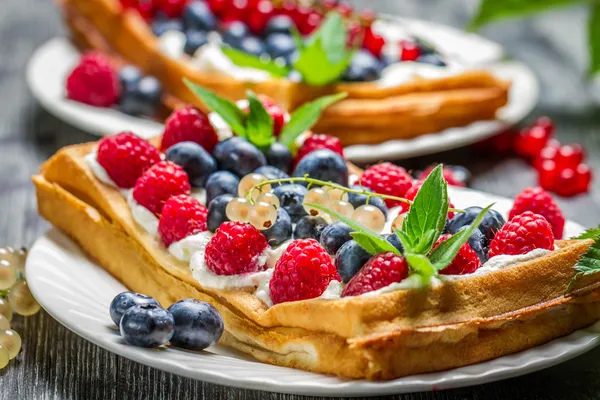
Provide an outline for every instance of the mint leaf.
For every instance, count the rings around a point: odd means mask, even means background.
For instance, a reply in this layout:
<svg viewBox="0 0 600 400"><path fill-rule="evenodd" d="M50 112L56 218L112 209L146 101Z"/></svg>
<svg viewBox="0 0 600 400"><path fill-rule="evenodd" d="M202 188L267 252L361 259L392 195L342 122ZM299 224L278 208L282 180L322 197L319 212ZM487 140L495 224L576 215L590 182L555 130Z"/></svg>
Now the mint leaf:
<svg viewBox="0 0 600 400"><path fill-rule="evenodd" d="M184 82L199 100L200 99L211 111L218 113L237 135L244 137L246 137L245 121L246 117L244 112L238 108L235 104L228 100L219 96L213 92L198 85L193 83L188 79L184 77Z"/></svg>
<svg viewBox="0 0 600 400"><path fill-rule="evenodd" d="M588 250L578 261L574 268L577 272L570 281L566 290L568 292L573 284L579 277L594 274L600 272L600 237L594 234L600 230L600 226L598 227L587 231L578 238L585 239L591 238L595 240ZM588 236L592 235L592 237Z"/></svg>
<svg viewBox="0 0 600 400"><path fill-rule="evenodd" d="M243 67L248 67L262 70L267 72L276 77L285 77L289 74L290 70L287 66L278 64L277 62L252 55L230 47L224 46L221 49L224 54L229 57L234 64Z"/></svg>
<svg viewBox="0 0 600 400"><path fill-rule="evenodd" d="M413 271L419 275L425 280L427 280L432 276L436 274L436 271L430 261L425 255L421 254L409 253L405 253L404 256L408 264Z"/></svg>
<svg viewBox="0 0 600 400"><path fill-rule="evenodd" d="M477 217L468 227L463 229L448 239L441 243L433 250L429 256L431 262L436 271L440 271L449 265L454 259L458 253L462 245L467 242L470 237L479 226L488 210L493 206L493 203L482 210Z"/></svg>
<svg viewBox="0 0 600 400"><path fill-rule="evenodd" d="M441 163L433 170L423 183L421 188L417 194L403 223L401 231L405 233L408 238L409 246L405 251L412 253L427 254L440 235L445 225L448 207L447 182L443 179L442 170L443 167ZM433 235L427 233L431 230L434 231Z"/></svg>
<svg viewBox="0 0 600 400"><path fill-rule="evenodd" d="M577 240L592 239L596 240L600 238L600 225L599 227L587 229L586 231L581 234L577 236L572 238L573 239Z"/></svg>
<svg viewBox="0 0 600 400"><path fill-rule="evenodd" d="M329 14L323 23L320 28L321 34L322 46L327 56L327 58L333 65L343 61L347 55L346 46L348 32L343 19L339 13L334 12Z"/></svg>
<svg viewBox="0 0 600 400"><path fill-rule="evenodd" d="M378 242L373 240L370 235L366 234L362 232L351 232L350 234L355 241L365 250L372 255L374 255L388 251L380 247Z"/></svg>
<svg viewBox="0 0 600 400"><path fill-rule="evenodd" d="M404 232L400 230L396 229L394 229L395 234L397 235L401 243L405 253L406 253L407 249L410 249L413 245L409 236Z"/></svg>
<svg viewBox="0 0 600 400"><path fill-rule="evenodd" d="M249 112L247 117L246 134L249 141L257 147L263 149L267 147L276 140L273 133L273 119L265 109L261 101L257 98L253 92L249 91L247 95L249 102Z"/></svg>
<svg viewBox="0 0 600 400"><path fill-rule="evenodd" d="M596 3L591 8L591 13L588 24L588 36L589 56L590 62L589 71L592 75L600 72L600 4Z"/></svg>
<svg viewBox="0 0 600 400"><path fill-rule="evenodd" d="M301 134L312 127L317 121L323 110L332 104L346 97L348 93L340 93L332 95L324 96L310 102L304 104L293 112L289 121L284 126L280 135L279 140L282 143L292 150L293 150L295 139Z"/></svg>

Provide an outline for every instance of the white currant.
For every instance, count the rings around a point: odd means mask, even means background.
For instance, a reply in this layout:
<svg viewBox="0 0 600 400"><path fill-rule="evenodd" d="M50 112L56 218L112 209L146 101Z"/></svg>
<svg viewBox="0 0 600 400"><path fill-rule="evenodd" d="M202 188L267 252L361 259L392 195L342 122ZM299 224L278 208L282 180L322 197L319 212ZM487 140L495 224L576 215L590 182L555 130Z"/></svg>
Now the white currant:
<svg viewBox="0 0 600 400"><path fill-rule="evenodd" d="M23 316L30 316L36 314L41 308L39 304L32 294L26 281L23 280L16 283L10 290L8 296L8 300L14 312Z"/></svg>
<svg viewBox="0 0 600 400"><path fill-rule="evenodd" d="M363 205L357 208L356 208L351 217L353 220L367 228L379 233L382 231L385 225L386 218L383 212L378 208L374 206L370 205Z"/></svg>
<svg viewBox="0 0 600 400"><path fill-rule="evenodd" d="M0 315L2 315L8 319L10 321L12 321L13 312L10 304L6 298L0 297Z"/></svg>
<svg viewBox="0 0 600 400"><path fill-rule="evenodd" d="M10 360L9 352L8 349L1 345L0 346L0 369L1 369L5 368L8 364Z"/></svg>
<svg viewBox="0 0 600 400"><path fill-rule="evenodd" d="M243 177L240 181L238 188L238 196L242 197L246 197L249 191L255 186L267 180L265 176L256 173L252 173ZM253 189L249 196L254 202L260 195L262 193L270 192L271 188L270 184L266 184L259 189Z"/></svg>
<svg viewBox="0 0 600 400"><path fill-rule="evenodd" d="M351 218L354 211L354 207L349 203L346 201L339 200L337 201L331 202L329 205L331 209L332 210L346 217ZM337 217L336 219L333 215L331 216L334 221L337 221Z"/></svg>
<svg viewBox="0 0 600 400"><path fill-rule="evenodd" d="M258 203L262 202L271 204L272 205L276 208L280 208L280 203L279 199L275 194L271 192L266 192L268 193L263 193L257 198L256 202Z"/></svg>
<svg viewBox="0 0 600 400"><path fill-rule="evenodd" d="M264 230L272 227L275 223L277 216L277 209L271 203L263 202L258 202L251 207L249 215L249 222L259 230Z"/></svg>
<svg viewBox="0 0 600 400"><path fill-rule="evenodd" d="M320 211L307 205L308 204L327 205L328 201L327 195L323 188L317 187L318 188L313 188L308 191L304 198L303 202L303 206L306 211L309 215L315 216L320 214Z"/></svg>
<svg viewBox="0 0 600 400"><path fill-rule="evenodd" d="M14 285L17 280L17 270L15 266L10 262L6 260L0 260L0 290L5 290L9 288Z"/></svg>
<svg viewBox="0 0 600 400"><path fill-rule="evenodd" d="M0 314L0 331L10 329L10 322L5 316Z"/></svg>
<svg viewBox="0 0 600 400"><path fill-rule="evenodd" d="M328 200L332 203L339 201L343 201L347 202L348 200L348 193L340 188L334 188L331 188L326 191Z"/></svg>
<svg viewBox="0 0 600 400"><path fill-rule="evenodd" d="M15 358L21 349L22 341L20 335L15 331L11 329L7 329L9 330L0 331L0 345L7 349L9 354L9 358L11 359Z"/></svg>
<svg viewBox="0 0 600 400"><path fill-rule="evenodd" d="M250 211L252 205L246 198L238 197L233 199L227 204L226 209L226 214L229 220L235 222L247 222Z"/></svg>

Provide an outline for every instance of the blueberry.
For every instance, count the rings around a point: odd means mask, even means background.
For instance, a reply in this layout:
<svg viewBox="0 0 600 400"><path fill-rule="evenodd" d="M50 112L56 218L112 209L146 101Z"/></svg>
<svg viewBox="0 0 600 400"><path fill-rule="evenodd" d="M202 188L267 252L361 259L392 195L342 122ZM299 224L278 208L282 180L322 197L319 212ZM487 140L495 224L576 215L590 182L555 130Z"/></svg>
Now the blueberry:
<svg viewBox="0 0 600 400"><path fill-rule="evenodd" d="M202 350L216 343L222 335L224 328L222 317L217 310L213 306L206 302L194 299L183 299L171 305L168 310L173 315L174 321L174 333L170 341L172 345L191 350Z"/></svg>
<svg viewBox="0 0 600 400"><path fill-rule="evenodd" d="M348 193L348 202L356 208L366 204L368 196L364 194ZM387 218L388 209L383 199L379 197L371 197L369 200L369 204L378 208L385 214ZM370 189L356 185L353 185L352 189L365 191L372 192Z"/></svg>
<svg viewBox="0 0 600 400"><path fill-rule="evenodd" d="M268 244L273 247L277 247L292 237L292 222L290 217L288 213L284 209L280 207L277 211L277 217L274 225L267 229L261 231L267 240Z"/></svg>
<svg viewBox="0 0 600 400"><path fill-rule="evenodd" d="M298 58L300 54L297 50L295 50L285 55L278 58L278 60L281 59L286 66L291 67L292 67ZM302 81L302 77L300 73L299 78L292 75L293 74L291 73L295 71L290 71L290 73L288 73L288 79L294 80L299 82ZM299 74L298 70L296 72ZM292 76L290 77L291 74Z"/></svg>
<svg viewBox="0 0 600 400"><path fill-rule="evenodd" d="M451 165L453 166L448 166L452 171L453 178L465 184L467 186L471 179L471 172L466 168L462 166L457 166Z"/></svg>
<svg viewBox="0 0 600 400"><path fill-rule="evenodd" d="M268 165L273 166L288 174L291 172L293 164L293 157L288 147L278 142L274 142L267 151L266 156Z"/></svg>
<svg viewBox="0 0 600 400"><path fill-rule="evenodd" d="M266 159L263 153L252 144L245 139L238 136L235 136L220 142L216 145L213 151L213 155L217 161L220 169L229 171L241 177L251 173L259 167L266 165Z"/></svg>
<svg viewBox="0 0 600 400"><path fill-rule="evenodd" d="M439 66L446 66L446 62L442 59L440 55L433 53L429 54L424 54L417 58L417 62L429 64Z"/></svg>
<svg viewBox="0 0 600 400"><path fill-rule="evenodd" d="M170 147L166 153L166 159L180 165L188 175L190 183L193 187L203 187L208 176L217 170L217 164L213 157L201 146L194 142L180 142Z"/></svg>
<svg viewBox="0 0 600 400"><path fill-rule="evenodd" d="M181 20L175 19L171 19L167 20L157 20L152 23L151 27L153 32L155 36L159 37L168 31L176 31L183 32L184 30L183 24Z"/></svg>
<svg viewBox="0 0 600 400"><path fill-rule="evenodd" d="M421 55L423 55L435 53L435 48L431 45L425 41L419 38L414 38L413 41L418 45L420 52Z"/></svg>
<svg viewBox="0 0 600 400"><path fill-rule="evenodd" d="M226 208L228 204L234 197L233 195L229 194L224 194L215 198L208 203L207 222L207 230L214 233L219 227L222 223L229 221L229 220L226 214Z"/></svg>
<svg viewBox="0 0 600 400"><path fill-rule="evenodd" d="M404 250L403 246L400 240L396 234L394 233L390 234L384 235L385 239L397 249L402 253Z"/></svg>
<svg viewBox="0 0 600 400"><path fill-rule="evenodd" d="M489 243L493 239L497 231L501 229L505 222L505 221L501 214L495 210L490 209L484 217L478 229L484 234ZM449 233L454 234L459 231L459 229L472 223L483 209L480 207L467 207L464 213L457 213L447 225L447 229Z"/></svg>
<svg viewBox="0 0 600 400"><path fill-rule="evenodd" d="M347 283L362 267L371 257L371 254L364 249L354 240L349 240L342 245L336 253L334 262L338 272L344 283Z"/></svg>
<svg viewBox="0 0 600 400"><path fill-rule="evenodd" d="M217 171L208 177L205 183L206 194L207 198L205 203L209 205L212 200L221 195L226 194L237 195L238 192L239 178L230 172L226 171Z"/></svg>
<svg viewBox="0 0 600 400"><path fill-rule="evenodd" d="M235 48L239 48L241 42L244 38L248 36L250 31L246 24L240 21L234 21L229 23L226 28L223 32L223 42Z"/></svg>
<svg viewBox="0 0 600 400"><path fill-rule="evenodd" d="M289 34L281 33L274 33L265 38L265 43L267 52L272 58L283 57L287 56L294 52L296 48L296 44L293 38Z"/></svg>
<svg viewBox="0 0 600 400"><path fill-rule="evenodd" d="M143 294L127 291L116 296L111 303L110 308L110 314L111 318L116 325L119 326L121 319L126 311L128 311L131 307L139 305L150 304L161 305L155 299L149 296Z"/></svg>
<svg viewBox="0 0 600 400"><path fill-rule="evenodd" d="M208 41L206 33L202 31L196 31L192 30L186 32L186 40L184 48L184 52L192 57L199 48L207 43Z"/></svg>
<svg viewBox="0 0 600 400"><path fill-rule="evenodd" d="M267 165L257 168L254 172L265 176L268 180L281 179L289 178L289 175L281 170L271 165ZM270 185L273 188L280 186L280 183L275 183Z"/></svg>
<svg viewBox="0 0 600 400"><path fill-rule="evenodd" d="M161 100L163 91L161 83L155 78L151 76L144 76L135 87L127 88L122 92L119 107L122 112L132 115L140 115L153 116L161 104Z"/></svg>
<svg viewBox="0 0 600 400"><path fill-rule="evenodd" d="M356 82L373 81L379 79L384 66L385 65L367 50L360 50L354 54L348 67L343 76L343 80L346 81Z"/></svg>
<svg viewBox="0 0 600 400"><path fill-rule="evenodd" d="M279 15L271 18L267 24L265 30L266 36L275 33L281 33L290 34L295 27L295 23L293 21L289 16L285 15Z"/></svg>
<svg viewBox="0 0 600 400"><path fill-rule="evenodd" d="M122 92L130 92L136 90L139 83L143 76L142 72L135 66L131 65L125 65L119 72L119 77L121 85Z"/></svg>
<svg viewBox="0 0 600 400"><path fill-rule="evenodd" d="M244 52L258 57L266 52L266 48L264 42L260 39L256 37L252 36L247 36L241 40L239 44L238 49Z"/></svg>
<svg viewBox="0 0 600 400"><path fill-rule="evenodd" d="M354 230L340 220L331 224L324 228L321 234L320 241L321 244L326 250L329 254L334 255L339 249L342 245L352 239L350 233Z"/></svg>
<svg viewBox="0 0 600 400"><path fill-rule="evenodd" d="M198 30L209 31L216 30L217 26L217 22L215 17L205 2L201 1L193 1L186 6L183 15L183 21L186 29L191 30Z"/></svg>
<svg viewBox="0 0 600 400"><path fill-rule="evenodd" d="M489 251L489 242L483 233L479 230L475 230L468 240L468 243L478 256L482 264L488 261L489 257L488 255ZM466 229L466 226L458 230Z"/></svg>
<svg viewBox="0 0 600 400"><path fill-rule="evenodd" d="M297 221L294 230L294 239L306 239L311 238L320 241L322 231L328 224L322 217L316 216L304 216Z"/></svg>
<svg viewBox="0 0 600 400"><path fill-rule="evenodd" d="M347 186L348 182L348 168L345 161L342 156L328 149L321 149L312 152L302 158L296 167L293 176L298 177L302 177L307 174L312 178L335 183Z"/></svg>
<svg viewBox="0 0 600 400"><path fill-rule="evenodd" d="M142 347L157 347L169 341L173 335L174 331L174 319L172 314L158 305L154 304L146 304L131 307L123 316L120 322L120 331L122 336L129 344Z"/></svg>
<svg viewBox="0 0 600 400"><path fill-rule="evenodd" d="M307 214L303 207L303 200L308 190L304 186L295 184L284 184L274 189L273 193L277 196L280 202L280 207L287 211L293 222L295 222L299 219Z"/></svg>

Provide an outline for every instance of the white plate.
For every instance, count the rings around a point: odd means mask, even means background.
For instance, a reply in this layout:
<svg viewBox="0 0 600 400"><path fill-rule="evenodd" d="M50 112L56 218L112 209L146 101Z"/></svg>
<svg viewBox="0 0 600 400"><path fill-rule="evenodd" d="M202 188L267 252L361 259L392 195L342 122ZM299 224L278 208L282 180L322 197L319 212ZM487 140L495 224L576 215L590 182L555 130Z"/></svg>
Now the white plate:
<svg viewBox="0 0 600 400"><path fill-rule="evenodd" d="M235 387L318 396L370 396L453 388L484 383L524 374L560 363L578 355L596 346L600 339L600 323L538 347L525 351L478 364L447 371L406 377L386 382L354 381L261 363L238 352L218 345L203 352L192 352L175 349L147 349L126 345L120 337L109 316L109 305L115 295L125 290L124 286L116 280L93 261L87 258L74 242L55 229L48 232L35 243L29 254L26 268L29 285L36 298L47 312L69 329L86 339L112 352L149 366L191 378ZM473 205L486 205L496 201L495 209L505 213L510 209L512 202L507 199L472 190L451 188L450 194L453 202L458 208ZM583 228L576 223L566 222L566 237L579 234Z"/></svg>
<svg viewBox="0 0 600 400"><path fill-rule="evenodd" d="M147 138L162 132L162 124L146 119L129 116L114 109L107 109L92 107L66 99L64 85L66 77L72 68L78 63L79 52L65 38L54 38L39 48L30 60L27 69L26 78L31 91L44 108L61 119L78 128L97 135L104 135L129 130ZM346 148L346 155L350 160L358 162L370 162L385 159L398 159L433 153L463 146L490 136L518 122L528 115L537 103L539 92L538 84L531 70L523 64L515 61L505 62L496 61L488 67L500 77L512 81L508 103L499 113L500 121L477 122L465 127L448 129L440 133L425 135L409 140L395 140L376 145L354 145ZM445 27L444 33L453 32L464 41L477 39L478 49L488 58L501 55L498 46L477 36ZM421 29L437 25L413 20L413 24Z"/></svg>

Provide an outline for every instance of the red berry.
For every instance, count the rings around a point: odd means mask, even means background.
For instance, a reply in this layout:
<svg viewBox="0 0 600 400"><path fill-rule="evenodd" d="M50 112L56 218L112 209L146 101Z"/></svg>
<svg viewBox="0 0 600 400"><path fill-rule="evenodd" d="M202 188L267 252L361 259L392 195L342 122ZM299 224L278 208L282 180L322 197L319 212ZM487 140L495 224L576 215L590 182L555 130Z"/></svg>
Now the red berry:
<svg viewBox="0 0 600 400"><path fill-rule="evenodd" d="M554 123L552 121L549 117L543 116L539 118L534 122L534 126L538 126L544 129L549 137L553 136L555 129Z"/></svg>
<svg viewBox="0 0 600 400"><path fill-rule="evenodd" d="M423 181L416 181L413 185L406 193L404 197L408 200L414 200L418 192L422 188ZM400 208L401 206L400 214L408 212L410 208L410 204L402 202ZM453 212L448 212L448 218L451 219L456 214ZM454 206L450 200L449 203L449 208L454 208Z"/></svg>
<svg viewBox="0 0 600 400"><path fill-rule="evenodd" d="M349 47L353 47L359 44L357 42L361 34L362 28L362 26L356 21L349 21L347 26L348 30L348 36L346 46Z"/></svg>
<svg viewBox="0 0 600 400"><path fill-rule="evenodd" d="M294 19L297 12L297 6L294 0L284 0L282 5L281 6L278 11L278 14L281 14L289 16L292 20L296 21Z"/></svg>
<svg viewBox="0 0 600 400"><path fill-rule="evenodd" d="M184 238L207 230L207 209L196 199L187 195L183 194L170 197L166 202L162 210L162 214L159 220L158 231L165 246L168 247L173 243L178 241Z"/></svg>
<svg viewBox="0 0 600 400"><path fill-rule="evenodd" d="M572 144L570 145L564 145L559 148L557 152L555 160L558 168L560 169L567 168L576 168L579 164L583 162L584 156L584 151L582 147L578 144Z"/></svg>
<svg viewBox="0 0 600 400"><path fill-rule="evenodd" d="M136 0L120 0L120 3L123 9L126 9L133 8L137 5L138 1Z"/></svg>
<svg viewBox="0 0 600 400"><path fill-rule="evenodd" d="M316 298L322 294L332 280L340 281L340 278L330 256L320 244L315 239L299 239L291 243L276 263L272 278L269 284L272 299L274 304Z"/></svg>
<svg viewBox="0 0 600 400"><path fill-rule="evenodd" d="M478 142L473 145L473 148L478 151L492 153L496 155L503 155L508 153L512 151L514 147L514 144L517 134L514 130L509 129L482 141Z"/></svg>
<svg viewBox="0 0 600 400"><path fill-rule="evenodd" d="M233 0L229 3L228 3L221 17L223 23L234 21L246 21L248 12L248 0Z"/></svg>
<svg viewBox="0 0 600 400"><path fill-rule="evenodd" d="M559 171L558 170L555 161L547 159L547 160L542 161L541 166L538 168L539 176L538 182L541 187L547 190L553 191L556 185L556 179Z"/></svg>
<svg viewBox="0 0 600 400"><path fill-rule="evenodd" d="M207 245L205 252L205 260L207 268L217 275L235 275L260 271L266 269L266 264L261 256L268 245L265 238L258 229L251 225L243 222L224 222L218 229Z"/></svg>
<svg viewBox="0 0 600 400"><path fill-rule="evenodd" d="M111 179L121 188L127 189L133 187L140 176L149 168L162 160L159 152L153 145L130 132L124 132L116 135L106 137L100 140L97 151L97 162L104 168Z"/></svg>
<svg viewBox="0 0 600 400"><path fill-rule="evenodd" d="M577 176L576 171L572 168L564 168L558 172L556 178L556 182L553 191L557 194L564 197L571 197L579 194L577 187Z"/></svg>
<svg viewBox="0 0 600 400"><path fill-rule="evenodd" d="M336 11L345 17L350 17L353 12L354 11L351 5L345 2L341 2L336 6Z"/></svg>
<svg viewBox="0 0 600 400"><path fill-rule="evenodd" d="M182 194L189 194L191 191L187 173L177 164L167 161L161 161L144 172L140 178L136 181L133 191L133 197L137 203L143 206L157 216L160 216L163 206L170 197Z"/></svg>
<svg viewBox="0 0 600 400"><path fill-rule="evenodd" d="M553 199L551 195L541 188L527 188L520 193L515 199L513 207L509 213L509 219L528 211L542 215L551 224L554 235L557 239L562 239L564 229L565 219L560 209Z"/></svg>
<svg viewBox="0 0 600 400"><path fill-rule="evenodd" d="M474 272L481 266L481 262L477 254L468 243L464 243L459 250L459 251L451 263L439 272L444 275L456 275L469 274ZM441 243L452 237L452 235L442 235L433 246L434 249Z"/></svg>
<svg viewBox="0 0 600 400"><path fill-rule="evenodd" d="M530 158L537 156L542 149L546 146L551 134L543 127L534 125L533 127L521 131L515 141L515 149L516 153L523 157Z"/></svg>
<svg viewBox="0 0 600 400"><path fill-rule="evenodd" d="M463 182L462 180L455 176L453 169L450 167L445 166L443 169L443 178L449 185L461 187L466 187L466 182ZM426 168L418 177L419 180L425 180L430 174L436 166L435 164Z"/></svg>
<svg viewBox="0 0 600 400"><path fill-rule="evenodd" d="M404 197L407 192L412 186L413 179L404 168L394 165L388 162L384 162L370 167L364 171L360 181L361 184L377 193L399 197ZM402 202L394 200L386 199L386 203L388 207L402 206Z"/></svg>
<svg viewBox="0 0 600 400"><path fill-rule="evenodd" d="M267 96L262 95L258 97L263 104L268 114L272 117L273 121L273 132L275 136L279 136L285 124L287 115L288 115L285 109L284 109Z"/></svg>
<svg viewBox="0 0 600 400"><path fill-rule="evenodd" d="M299 29L307 22L308 18L311 13L312 12L310 8L299 5L298 5L292 15L290 15L296 26Z"/></svg>
<svg viewBox="0 0 600 400"><path fill-rule="evenodd" d="M187 106L174 111L165 122L165 130L161 142L161 149L165 151L174 144L186 141L192 141L202 146L210 153L218 142L218 136L214 128L209 121L208 116L198 109L191 106Z"/></svg>
<svg viewBox="0 0 600 400"><path fill-rule="evenodd" d="M496 234L490 245L489 254L490 258L498 255L514 255L525 254L537 248L550 250L554 250L554 236L552 232L552 228L548 222L542 215L535 214L529 210L519 215L512 217Z"/></svg>
<svg viewBox="0 0 600 400"><path fill-rule="evenodd" d="M536 157L534 161L534 166L538 171L542 167L542 163L547 160L555 161L558 151L561 147L561 145L558 141L554 139L550 139L545 146L539 153Z"/></svg>
<svg viewBox="0 0 600 400"><path fill-rule="evenodd" d="M401 61L414 61L418 59L421 54L421 50L416 42L405 40L401 40L399 44L401 52L400 57Z"/></svg>
<svg viewBox="0 0 600 400"><path fill-rule="evenodd" d="M98 52L88 52L82 56L79 63L72 71L67 78L66 85L67 97L72 100L86 104L99 107L108 107L116 104L119 98L121 89L117 71L107 57Z"/></svg>
<svg viewBox="0 0 600 400"><path fill-rule="evenodd" d="M342 292L341 297L354 296L373 291L401 281L408 277L408 265L405 259L401 256L391 252L378 254L370 259L348 283Z"/></svg>
<svg viewBox="0 0 600 400"><path fill-rule="evenodd" d="M329 149L338 154L344 157L343 147L339 138L332 136L324 134L313 134L308 137L298 151L296 158L296 163L300 161L304 157L308 154L316 150L321 149Z"/></svg>
<svg viewBox="0 0 600 400"><path fill-rule="evenodd" d="M274 14L274 9L271 1L267 0L260 0L256 5L249 10L246 22L251 31L256 34L262 34L264 31L269 20Z"/></svg>
<svg viewBox="0 0 600 400"><path fill-rule="evenodd" d="M583 164L578 165L576 169L576 178L577 176L576 185L576 189L577 193L584 193L588 192L589 188L592 178L592 172L587 164L581 163Z"/></svg>
<svg viewBox="0 0 600 400"><path fill-rule="evenodd" d="M308 35L314 32L320 25L322 21L323 17L319 13L315 12L311 12L306 18L303 22L298 28L299 32L303 35Z"/></svg>
<svg viewBox="0 0 600 400"><path fill-rule="evenodd" d="M155 8L154 0L139 0L134 8L138 11L138 12L146 21L150 21L154 16L156 11L156 6Z"/></svg>
<svg viewBox="0 0 600 400"><path fill-rule="evenodd" d="M208 5L212 13L219 17L223 15L225 12L230 2L230 0L208 0Z"/></svg>
<svg viewBox="0 0 600 400"><path fill-rule="evenodd" d="M163 13L170 18L178 18L182 16L184 9L187 4L189 0L153 0L157 3L156 5L157 9Z"/></svg>
<svg viewBox="0 0 600 400"><path fill-rule="evenodd" d="M377 34L373 31L372 27L365 27L365 31L363 41L363 47L373 54L374 56L378 58L381 56L383 48L385 44L385 39L381 36Z"/></svg>

